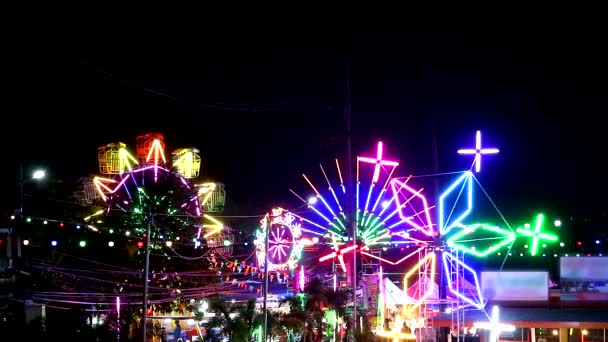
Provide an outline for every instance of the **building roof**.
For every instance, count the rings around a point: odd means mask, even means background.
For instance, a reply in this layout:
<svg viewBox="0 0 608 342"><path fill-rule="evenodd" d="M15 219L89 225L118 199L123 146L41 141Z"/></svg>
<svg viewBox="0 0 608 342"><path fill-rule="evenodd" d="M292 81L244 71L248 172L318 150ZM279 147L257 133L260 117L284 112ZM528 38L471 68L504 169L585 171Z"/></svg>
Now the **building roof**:
<svg viewBox="0 0 608 342"><path fill-rule="evenodd" d="M548 308L515 308L501 307L500 312L500 321L504 323L509 323L518 327L551 328L608 328L608 309L570 309ZM474 310L465 312L464 318L467 325L472 325L475 321L489 321L489 308L485 308L488 314L480 310ZM437 327L450 327L452 324L452 315L444 313L429 321L430 325Z"/></svg>

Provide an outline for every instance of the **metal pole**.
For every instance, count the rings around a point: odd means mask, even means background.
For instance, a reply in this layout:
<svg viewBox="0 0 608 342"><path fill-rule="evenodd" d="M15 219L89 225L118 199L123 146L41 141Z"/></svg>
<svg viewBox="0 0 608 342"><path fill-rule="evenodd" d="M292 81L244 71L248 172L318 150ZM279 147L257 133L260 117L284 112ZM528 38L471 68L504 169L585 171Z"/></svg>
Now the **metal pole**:
<svg viewBox="0 0 608 342"><path fill-rule="evenodd" d="M347 66L346 77L346 94L345 119L347 142L347 180L349 189L354 195L354 191L353 172L352 165L353 163L351 137L351 110L350 87L350 66ZM353 288L353 324L354 332L357 332L358 321L357 316L357 300L356 296L357 284L357 253L356 249L353 253L351 272L351 284ZM351 196L347 196L347 217L349 218L348 227L351 229L352 243L357 244L356 209Z"/></svg>
<svg viewBox="0 0 608 342"><path fill-rule="evenodd" d="M267 217L266 225L265 244L265 249L264 272L263 305L264 317L264 321L263 342L267 341L268 318L267 307L268 283L269 285L268 278L268 260L269 238L269 232L271 228L271 220L270 213Z"/></svg>
<svg viewBox="0 0 608 342"><path fill-rule="evenodd" d="M23 164L21 161L19 164L19 214L20 218L18 219L22 219L23 215L23 208L24 188L24 171Z"/></svg>
<svg viewBox="0 0 608 342"><path fill-rule="evenodd" d="M152 214L151 214L147 224L146 245L145 257L144 280L144 287L143 310L143 316L142 320L143 330L143 341L146 342L147 340L147 321L148 299L148 294L149 290L148 281L150 257L150 244L151 226L153 222L153 218Z"/></svg>

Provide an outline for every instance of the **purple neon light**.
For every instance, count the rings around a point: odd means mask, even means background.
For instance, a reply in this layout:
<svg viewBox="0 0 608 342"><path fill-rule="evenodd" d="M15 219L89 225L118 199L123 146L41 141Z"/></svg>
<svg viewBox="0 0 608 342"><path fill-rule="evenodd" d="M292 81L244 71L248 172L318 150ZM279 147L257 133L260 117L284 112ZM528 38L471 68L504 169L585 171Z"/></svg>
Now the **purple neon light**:
<svg viewBox="0 0 608 342"><path fill-rule="evenodd" d="M428 236L433 236L434 232L429 206L425 196L420 193L424 189L416 190L409 186L405 180L405 182L398 179L393 179L391 182L391 187L393 194L394 200L397 206L399 215L403 222L408 224L417 230ZM411 202L415 200L420 204L416 206ZM401 202L400 197L406 198ZM406 208L407 208L409 215L406 214ZM414 222L415 218L418 222Z"/></svg>
<svg viewBox="0 0 608 342"><path fill-rule="evenodd" d="M305 280L304 267L302 264L299 276L299 285L300 291L304 292Z"/></svg>
<svg viewBox="0 0 608 342"><path fill-rule="evenodd" d="M284 260L288 259L290 254L288 252L291 247L292 242L287 235L288 228L281 226L275 226L274 230L270 229L269 240L269 254L274 260L271 262L274 264L281 264L285 262Z"/></svg>
<svg viewBox="0 0 608 342"><path fill-rule="evenodd" d="M451 293L473 306L481 310L485 305L479 281L476 273L472 268L456 258L451 253L444 251L442 255L444 269L448 283L448 288ZM454 284L450 270L453 266L459 267L460 266L473 275L474 284L475 288L473 296L469 297L465 296L466 290L464 287L464 278L461 279L457 274L456 279L456 284Z"/></svg>
<svg viewBox="0 0 608 342"><path fill-rule="evenodd" d="M475 148L471 149L472 148L464 149L459 149L457 152L458 154L469 155L475 154L474 160L475 170L478 174L481 170L481 165L482 155L489 154L495 154L499 153L499 148L482 148L482 140L481 131L476 130Z"/></svg>

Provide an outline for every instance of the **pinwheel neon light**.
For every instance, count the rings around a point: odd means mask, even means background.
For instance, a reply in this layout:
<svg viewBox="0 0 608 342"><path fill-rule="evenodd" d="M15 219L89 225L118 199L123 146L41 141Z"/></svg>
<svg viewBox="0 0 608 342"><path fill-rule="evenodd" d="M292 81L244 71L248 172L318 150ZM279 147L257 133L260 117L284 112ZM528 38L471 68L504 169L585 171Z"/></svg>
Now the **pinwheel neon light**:
<svg viewBox="0 0 608 342"><path fill-rule="evenodd" d="M334 234L331 234L332 238L332 244L334 251L329 254L322 257L318 260L321 262L335 258L337 258L343 272L347 272L346 267L344 260L344 255L349 252L356 250L357 246L355 245L351 245L341 249L337 242Z"/></svg>

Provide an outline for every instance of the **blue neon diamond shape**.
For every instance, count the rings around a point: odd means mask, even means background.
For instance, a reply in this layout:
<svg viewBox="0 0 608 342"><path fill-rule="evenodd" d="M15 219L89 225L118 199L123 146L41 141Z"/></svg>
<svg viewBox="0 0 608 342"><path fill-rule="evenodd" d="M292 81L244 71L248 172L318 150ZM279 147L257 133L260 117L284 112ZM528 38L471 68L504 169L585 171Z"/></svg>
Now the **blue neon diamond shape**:
<svg viewBox="0 0 608 342"><path fill-rule="evenodd" d="M439 231L441 235L446 235L455 226L461 223L461 221L469 215L473 207L473 175L471 171L466 171L439 196L439 220L438 218ZM453 203L453 205L446 205L447 200L445 199L454 192L457 192L456 199ZM466 208L460 212L455 211L456 205L462 200L466 201Z"/></svg>

